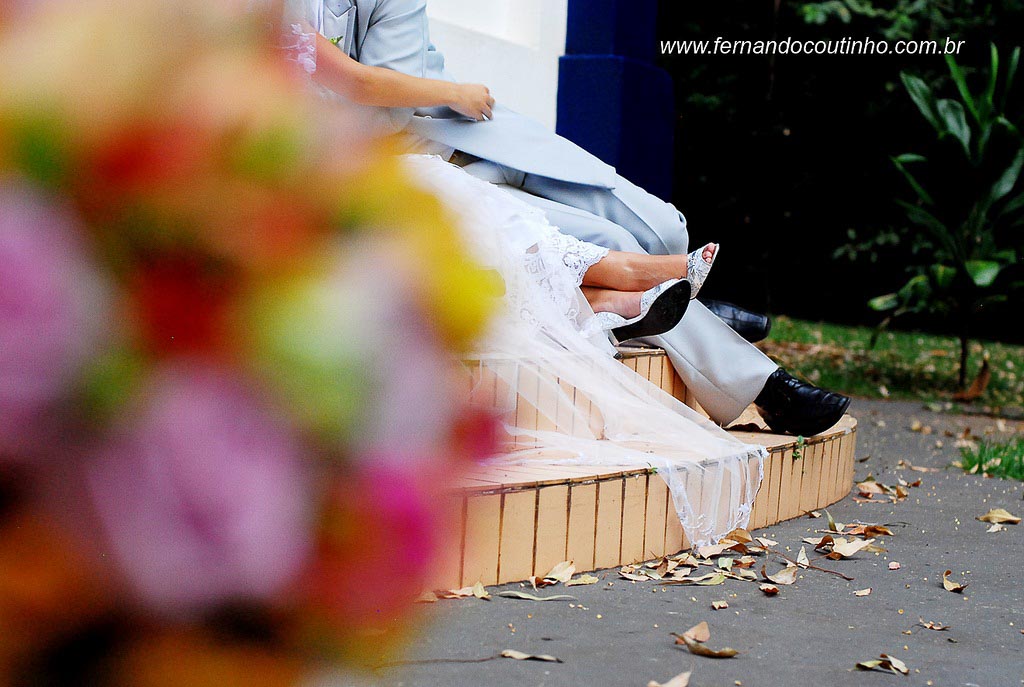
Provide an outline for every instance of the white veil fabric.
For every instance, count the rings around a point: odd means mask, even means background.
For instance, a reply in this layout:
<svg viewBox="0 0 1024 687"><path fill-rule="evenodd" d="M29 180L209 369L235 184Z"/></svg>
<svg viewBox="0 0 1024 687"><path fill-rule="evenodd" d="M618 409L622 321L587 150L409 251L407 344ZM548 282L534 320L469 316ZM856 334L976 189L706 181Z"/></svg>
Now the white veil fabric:
<svg viewBox="0 0 1024 687"><path fill-rule="evenodd" d="M479 262L500 274L506 289L503 304L470 363L474 399L500 411L509 437L504 453L491 461L500 464L567 464L619 469L651 468L666 481L688 540L698 546L713 543L737 527L745 527L763 475L764 447L745 444L616 360L615 352L579 288L584 271L608 252L562 234L547 222L543 213L493 185L476 178L435 156L404 156L412 178L441 198L457 217L466 244Z"/></svg>

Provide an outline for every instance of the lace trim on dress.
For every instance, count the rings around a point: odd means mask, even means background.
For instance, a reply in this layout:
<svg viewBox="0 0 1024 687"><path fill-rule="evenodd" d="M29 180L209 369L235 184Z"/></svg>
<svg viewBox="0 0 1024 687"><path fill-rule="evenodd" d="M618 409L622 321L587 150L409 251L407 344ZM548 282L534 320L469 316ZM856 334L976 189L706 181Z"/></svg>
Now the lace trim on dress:
<svg viewBox="0 0 1024 687"><path fill-rule="evenodd" d="M298 64L303 71L310 75L314 74L316 70L316 34L310 32L301 24L293 22L290 26L291 33L285 37L285 43L283 47L290 60Z"/></svg>

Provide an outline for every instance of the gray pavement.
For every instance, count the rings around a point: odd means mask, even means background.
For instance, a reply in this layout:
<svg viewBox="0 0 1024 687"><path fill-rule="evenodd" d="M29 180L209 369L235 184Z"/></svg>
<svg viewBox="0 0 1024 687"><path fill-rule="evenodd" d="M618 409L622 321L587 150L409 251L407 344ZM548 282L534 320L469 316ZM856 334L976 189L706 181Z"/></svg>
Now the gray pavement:
<svg viewBox="0 0 1024 687"><path fill-rule="evenodd" d="M692 669L691 686L894 685L1008 687L1024 685L1024 525L1008 526L1004 532L986 533L987 525L974 519L994 507L1004 507L1017 516L1024 514L1024 488L1018 483L965 475L955 468L927 474L896 467L901 459L920 466L945 467L959 455L953 437L968 426L974 434L1004 437L1024 429L1024 423L998 423L992 418L935 414L917 404L856 400L852 412L859 419L857 479L873 473L883 482L924 480L905 501L895 504L858 504L850 496L829 509L837 521L885 523L896 533L882 542L889 552L821 564L856 578L852 582L808 569L776 597L766 597L755 584L731 580L717 587L667 586L622 580L614 570L600 572L601 583L565 589L558 585L539 593L570 593L579 600L573 609L565 601L541 603L503 598L441 601L423 608L429 619L402 660L413 662L376 672L378 683L396 686L644 686ZM733 659L700 658L675 645L668 632L682 632L704 619L711 625L711 648L732 647L741 652ZM775 540L795 558L803 539L826 522L805 517L755 532ZM880 652L891 654L908 664L910 676L853 670L856 662L879 657ZM564 662L557 664L500 659L479 663L447 662L490 657L506 649L557 656ZM943 590L940 577L947 568L970 584L962 595ZM914 626L920 618L952 626L948 631L934 631ZM910 431L915 420L932 429L932 434ZM729 609L712 611L712 601L727 600ZM873 589L867 597L853 596L853 590ZM899 561L900 570L889 570L889 561ZM518 584L490 590L521 589Z"/></svg>

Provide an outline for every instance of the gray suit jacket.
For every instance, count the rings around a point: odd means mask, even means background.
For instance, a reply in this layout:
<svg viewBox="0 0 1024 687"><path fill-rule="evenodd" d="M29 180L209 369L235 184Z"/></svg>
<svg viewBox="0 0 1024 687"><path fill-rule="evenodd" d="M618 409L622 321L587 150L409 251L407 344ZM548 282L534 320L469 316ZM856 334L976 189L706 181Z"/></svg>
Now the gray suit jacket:
<svg viewBox="0 0 1024 687"><path fill-rule="evenodd" d="M404 131L529 174L590 186L612 188L616 187L616 174L613 168L573 143L555 134L536 121L499 105L495 108L493 120L477 122L466 118L445 107L422 110L393 109L380 111L374 115L391 131ZM382 67L419 77L454 81L445 68L444 56L430 43L425 0L326 0L332 5L354 5L356 10L355 33L350 52L351 56L364 64Z"/></svg>

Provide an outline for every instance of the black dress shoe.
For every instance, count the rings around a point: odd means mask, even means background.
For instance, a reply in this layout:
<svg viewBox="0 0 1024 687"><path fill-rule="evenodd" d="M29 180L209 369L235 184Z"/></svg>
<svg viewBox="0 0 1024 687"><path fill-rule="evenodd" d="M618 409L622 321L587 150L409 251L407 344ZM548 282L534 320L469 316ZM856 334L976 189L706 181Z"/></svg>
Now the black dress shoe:
<svg viewBox="0 0 1024 687"><path fill-rule="evenodd" d="M850 406L850 398L837 393L824 390L795 378L779 367L768 379L763 389L754 401L762 417L774 432L805 436L810 436L823 432L838 422Z"/></svg>
<svg viewBox="0 0 1024 687"><path fill-rule="evenodd" d="M713 300L701 301L714 314L750 343L756 343L767 338L771 328L771 320L767 315L751 311L729 302Z"/></svg>

